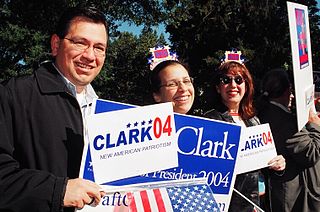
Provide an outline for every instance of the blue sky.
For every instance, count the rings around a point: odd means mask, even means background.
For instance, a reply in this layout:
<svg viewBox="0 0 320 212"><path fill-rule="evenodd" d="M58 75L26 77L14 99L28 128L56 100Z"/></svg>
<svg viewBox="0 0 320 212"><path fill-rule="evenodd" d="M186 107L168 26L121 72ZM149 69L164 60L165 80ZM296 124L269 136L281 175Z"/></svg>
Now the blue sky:
<svg viewBox="0 0 320 212"><path fill-rule="evenodd" d="M120 31L124 31L131 32L136 35L138 35L140 34L142 29L143 29L143 26L131 25L130 25L126 22L124 22L119 28ZM165 32L165 27L162 23L162 25L157 26L159 27L154 28L157 32L159 34L163 33L165 37L168 42L169 35L170 34Z"/></svg>

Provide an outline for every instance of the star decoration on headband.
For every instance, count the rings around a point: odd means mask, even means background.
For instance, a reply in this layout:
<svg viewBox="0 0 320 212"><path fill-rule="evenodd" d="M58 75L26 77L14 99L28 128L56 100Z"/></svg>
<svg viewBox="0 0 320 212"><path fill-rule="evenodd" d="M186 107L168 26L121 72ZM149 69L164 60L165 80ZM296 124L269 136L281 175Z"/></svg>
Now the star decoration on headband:
<svg viewBox="0 0 320 212"><path fill-rule="evenodd" d="M151 51L152 55L149 59L148 57L148 64L150 64L150 70L152 70L160 63L164 61L171 60L173 60L178 61L178 57L176 53L170 51L170 47L168 46L156 46L158 47L150 48L150 53Z"/></svg>
<svg viewBox="0 0 320 212"><path fill-rule="evenodd" d="M225 56L222 60L222 64L226 62L234 61L240 63L240 64L244 64L245 60L245 59L242 55L241 51L237 51L236 49L232 49L231 51L227 51L225 52Z"/></svg>

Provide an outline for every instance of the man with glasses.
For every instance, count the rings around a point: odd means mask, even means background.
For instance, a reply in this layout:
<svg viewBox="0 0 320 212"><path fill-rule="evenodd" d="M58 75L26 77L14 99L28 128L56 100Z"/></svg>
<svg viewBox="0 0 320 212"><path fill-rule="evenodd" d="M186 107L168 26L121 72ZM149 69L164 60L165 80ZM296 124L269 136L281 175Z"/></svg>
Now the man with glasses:
<svg viewBox="0 0 320 212"><path fill-rule="evenodd" d="M85 204L98 204L104 194L98 185L90 181L78 178L84 143L86 116L90 111L93 100L97 97L90 83L100 72L104 63L108 37L108 27L104 14L94 8L85 8L75 7L67 10L62 16L57 26L55 34L51 38L51 46L53 62L44 63L30 76L11 79L6 85L10 110L6 115L11 117L8 122L9 132L13 132L11 142L1 142L0 147L0 211L72 211L76 208L83 208Z"/></svg>

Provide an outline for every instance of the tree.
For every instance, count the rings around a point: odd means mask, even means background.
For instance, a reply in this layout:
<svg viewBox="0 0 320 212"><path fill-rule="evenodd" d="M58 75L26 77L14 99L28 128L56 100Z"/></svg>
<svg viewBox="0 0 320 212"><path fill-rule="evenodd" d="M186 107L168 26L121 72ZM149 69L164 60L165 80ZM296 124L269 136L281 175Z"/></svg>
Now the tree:
<svg viewBox="0 0 320 212"><path fill-rule="evenodd" d="M33 0L6 0L0 3L0 16L1 20L0 27L0 66L4 68L0 75L0 81L5 80L18 75L30 74L35 67L39 66L42 61L51 59L50 52L50 37L54 30L54 25L48 23L56 23L64 8L81 4L88 6L93 5L105 12L110 29L110 36L106 64L98 77L93 83L100 97L117 101L130 103L140 105L152 103L148 89L148 77L149 71L147 65L147 57L150 47L152 47L157 43L164 43L164 38L156 35L150 28L161 22L163 17L160 2L156 1L138 0L114 0L104 1L96 0L90 1L82 0L78 1L72 0L45 0L41 1ZM138 37L128 33L121 33L117 30L118 24L122 21L144 26L143 33Z"/></svg>
<svg viewBox="0 0 320 212"><path fill-rule="evenodd" d="M147 63L147 58L150 57L149 48L153 47L157 44L165 45L165 41L163 37L158 38L155 32L149 31L143 31L139 38L131 33L123 33L116 39L110 43L107 56L106 66L98 78L94 83L95 88L98 90L101 98L138 105L142 105L151 104L153 101L151 97L151 93L149 79L150 70Z"/></svg>
<svg viewBox="0 0 320 212"><path fill-rule="evenodd" d="M166 1L164 7L167 12L168 16L166 20L167 30L171 35L170 39L178 53L179 53L188 61L197 81L197 88L199 95L195 105L196 110L201 113L211 107L210 97L206 94L210 93L210 78L215 69L219 64L225 50L229 50L234 47L242 51L248 60L247 65L257 83L264 73L272 68L279 67L291 64L291 55L288 22L286 6L286 2L278 0L263 1L245 0L247 1L233 0L204 0L200 1L190 0ZM319 40L317 36L319 32L319 15L317 15L316 1L312 0L303 2L310 7L312 42L318 44ZM313 46L313 52L319 52L319 45ZM319 67L319 60L314 60L314 67Z"/></svg>
<svg viewBox="0 0 320 212"><path fill-rule="evenodd" d="M249 0L168 0L164 1L136 0L77 0L45 0L41 1L33 0L5 0L0 2L0 66L3 70L0 74L0 80L4 80L16 75L28 74L42 61L50 58L50 47L49 38L54 29L54 24L66 6L73 6L77 4L94 5L104 11L110 25L110 43L108 49L106 64L100 75L94 83L101 98L105 98L140 105L152 102L148 88L148 70L146 64L149 48L158 43L165 44L163 37L158 38L151 28L161 23L167 24L166 31L170 33L170 40L173 48L182 59L189 63L196 82L195 86L198 94L194 106L197 115L212 107L210 100L211 76L217 66L225 50L236 48L242 51L248 60L246 64L253 76L257 85L264 73L272 68L282 66L291 66L291 56L286 2L278 0L261 1ZM309 10L311 38L314 70L320 71L320 47L319 10L316 6L316 0L295 1L308 6ZM144 26L143 33L139 36L116 31L120 20Z"/></svg>
<svg viewBox="0 0 320 212"><path fill-rule="evenodd" d="M93 5L105 12L107 18L110 25L111 37L116 37L120 34L117 30L117 21L129 21L138 25L144 24L146 29L158 23L162 20L160 4L157 0L150 2L146 0L139 1L135 0L113 0L105 1L95 0L91 1L83 0L78 1L72 0L45 0L41 1L35 0L5 0L0 2L0 16L1 20L0 27L0 66L4 69L0 75L0 80L8 79L12 76L28 74L43 60L50 58L50 44L49 39L54 30L55 25L50 23L56 23L61 13L66 7L81 4L88 6Z"/></svg>
<svg viewBox="0 0 320 212"><path fill-rule="evenodd" d="M310 0L310 3L306 2L305 4L308 5L309 13L309 18L310 32L312 49L313 59L313 70L319 72L320 72L320 39L319 41L320 33L320 22L319 9L317 6L317 1L313 0L313 1Z"/></svg>

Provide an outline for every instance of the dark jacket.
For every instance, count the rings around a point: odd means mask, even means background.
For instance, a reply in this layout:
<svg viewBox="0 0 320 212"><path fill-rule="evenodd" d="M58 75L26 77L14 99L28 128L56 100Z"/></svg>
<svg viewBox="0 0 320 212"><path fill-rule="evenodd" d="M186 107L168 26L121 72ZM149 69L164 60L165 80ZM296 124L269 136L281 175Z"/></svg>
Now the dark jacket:
<svg viewBox="0 0 320 212"><path fill-rule="evenodd" d="M258 185L259 171L253 171L248 173L238 174L236 177L234 188L238 190L238 191L259 206L259 196ZM240 196L235 192L233 192L228 212L252 212L254 208L253 205ZM205 117L228 122L233 123L235 122L227 110L227 108L221 108L215 109L209 111L205 113ZM254 126L259 124L259 120L255 117L244 121L247 126Z"/></svg>
<svg viewBox="0 0 320 212"><path fill-rule="evenodd" d="M14 78L7 82L5 86L8 90L8 100L12 122L9 126L13 133L13 138L0 142L0 211L34 211L44 212L49 211L53 212L63 210L61 206L62 205L66 184L67 178L77 178L79 173L83 147L83 126L81 112L78 102L67 88L60 75L51 63L46 63L30 76ZM71 210L71 208L65 210Z"/></svg>
<svg viewBox="0 0 320 212"><path fill-rule="evenodd" d="M268 102L258 114L261 123L269 123L275 143L278 154L282 154L286 160L286 168L284 173L280 175L269 173L268 181L267 192L268 196L271 200L271 204L269 207L275 212L281 211L286 212L311 212L320 211L320 154L320 127L313 124L307 124L299 133L297 127L297 121L294 115L285 111L279 107Z"/></svg>

